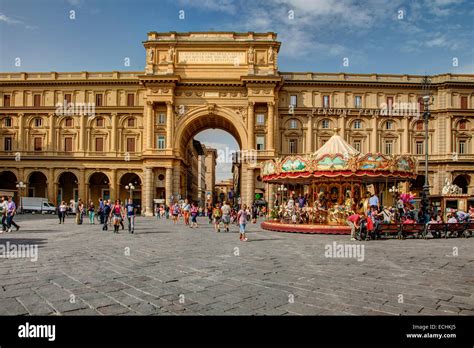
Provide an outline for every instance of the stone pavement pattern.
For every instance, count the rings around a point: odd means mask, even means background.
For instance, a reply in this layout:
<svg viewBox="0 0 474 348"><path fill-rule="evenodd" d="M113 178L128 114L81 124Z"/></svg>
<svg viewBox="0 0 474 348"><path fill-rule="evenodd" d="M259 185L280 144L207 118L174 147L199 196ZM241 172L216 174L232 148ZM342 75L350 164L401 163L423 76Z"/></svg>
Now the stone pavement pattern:
<svg viewBox="0 0 474 348"><path fill-rule="evenodd" d="M263 231L256 225L249 225L249 243L239 242L237 226L232 226L230 233L216 233L201 217L199 229L193 229L152 218L137 218L136 234L130 235L126 230L115 236L111 231L103 232L98 225L75 225L72 217L68 218L65 225L59 225L55 216L18 216L17 221L22 227L20 231L0 234L0 243L38 244L39 261L33 262L28 259L0 259L0 315L7 315L223 315L338 315L342 314L367 315L457 315L474 315L474 239L420 240L397 240L362 242L365 246L365 257L362 263L353 258L325 258L325 245L334 243L349 243L347 236L302 235Z"/></svg>

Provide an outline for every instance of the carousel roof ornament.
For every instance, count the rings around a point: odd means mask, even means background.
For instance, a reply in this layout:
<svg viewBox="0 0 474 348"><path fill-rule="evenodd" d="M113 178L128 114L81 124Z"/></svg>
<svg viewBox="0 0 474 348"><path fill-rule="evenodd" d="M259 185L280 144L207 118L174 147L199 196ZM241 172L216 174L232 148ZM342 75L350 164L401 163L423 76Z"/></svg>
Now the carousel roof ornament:
<svg viewBox="0 0 474 348"><path fill-rule="evenodd" d="M387 181L412 179L416 177L416 161L414 157L405 155L396 155L392 156L375 153L362 154L345 141L337 132L335 128L335 133L325 144L312 154L308 155L297 155L278 158L261 163L263 181L271 183L282 183L287 182L310 183L319 179L324 180L331 178L372 182L377 181Z"/></svg>

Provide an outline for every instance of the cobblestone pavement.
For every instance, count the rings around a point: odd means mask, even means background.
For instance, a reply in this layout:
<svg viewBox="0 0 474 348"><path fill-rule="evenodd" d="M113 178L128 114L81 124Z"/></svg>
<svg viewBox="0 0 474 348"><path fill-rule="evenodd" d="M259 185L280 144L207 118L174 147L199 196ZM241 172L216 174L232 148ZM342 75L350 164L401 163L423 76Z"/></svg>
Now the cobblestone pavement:
<svg viewBox="0 0 474 348"><path fill-rule="evenodd" d="M258 225L249 225L248 242L239 242L236 225L227 233L216 233L201 217L199 229L191 229L174 225L169 221L158 221L154 218L137 218L136 234L132 235L125 230L117 234L102 231L98 225L75 225L72 217L68 218L65 225L59 225L54 216L18 216L17 221L22 227L20 231L0 234L0 244L38 244L38 260L34 262L25 258L0 258L0 314L5 315L89 315L122 315L126 314L161 315L327 315L347 314L362 315L435 315L474 315L474 239L420 240L397 240L356 242L364 247L363 259L326 257L326 245L333 246L333 242L350 244L346 236L305 235L262 231Z"/></svg>

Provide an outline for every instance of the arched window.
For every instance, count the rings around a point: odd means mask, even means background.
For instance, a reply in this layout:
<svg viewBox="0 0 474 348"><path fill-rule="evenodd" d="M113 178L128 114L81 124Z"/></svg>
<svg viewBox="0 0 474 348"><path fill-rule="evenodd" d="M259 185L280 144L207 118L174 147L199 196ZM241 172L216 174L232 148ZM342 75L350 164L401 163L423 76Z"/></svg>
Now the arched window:
<svg viewBox="0 0 474 348"><path fill-rule="evenodd" d="M321 121L321 128L325 129L329 129L330 127L330 123L329 119L325 119Z"/></svg>
<svg viewBox="0 0 474 348"><path fill-rule="evenodd" d="M418 121L417 123L416 121L415 128L418 131L420 131L424 129L424 126L423 121Z"/></svg>
<svg viewBox="0 0 474 348"><path fill-rule="evenodd" d="M467 128L467 121L465 120L461 120L458 124L458 129L461 130L466 130Z"/></svg>
<svg viewBox="0 0 474 348"><path fill-rule="evenodd" d="M130 127L135 127L135 118L131 117L132 118L128 118L127 122L127 126Z"/></svg>
<svg viewBox="0 0 474 348"><path fill-rule="evenodd" d="M388 130L392 130L393 128L393 121L389 120L388 119L385 123L385 129Z"/></svg>
<svg viewBox="0 0 474 348"><path fill-rule="evenodd" d="M40 117L36 117L34 120L34 126L37 127L41 127L42 125L42 118Z"/></svg>
<svg viewBox="0 0 474 348"><path fill-rule="evenodd" d="M12 118L8 117L4 119L4 127L12 127Z"/></svg>
<svg viewBox="0 0 474 348"><path fill-rule="evenodd" d="M359 118L357 121L356 119L353 123L353 128L356 129L362 129L362 122Z"/></svg>
<svg viewBox="0 0 474 348"><path fill-rule="evenodd" d="M96 126L99 127L104 127L104 119L101 117L100 117L96 119Z"/></svg>
<svg viewBox="0 0 474 348"><path fill-rule="evenodd" d="M72 127L73 125L73 119L69 117L70 118L66 118L65 123L65 127Z"/></svg>
<svg viewBox="0 0 474 348"><path fill-rule="evenodd" d="M289 128L292 129L297 129L298 127L298 123L296 119L291 119L289 122Z"/></svg>

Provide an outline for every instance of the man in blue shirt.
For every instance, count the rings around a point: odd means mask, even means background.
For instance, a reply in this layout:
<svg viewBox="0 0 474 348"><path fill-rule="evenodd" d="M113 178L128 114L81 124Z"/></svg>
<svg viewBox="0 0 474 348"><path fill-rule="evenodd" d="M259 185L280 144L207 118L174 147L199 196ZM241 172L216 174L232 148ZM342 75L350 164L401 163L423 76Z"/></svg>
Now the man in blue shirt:
<svg viewBox="0 0 474 348"><path fill-rule="evenodd" d="M378 211L380 207L379 204L379 200L376 194L374 192L369 199L369 206L372 207L376 207Z"/></svg>
<svg viewBox="0 0 474 348"><path fill-rule="evenodd" d="M129 233L134 233L135 221L136 210L136 206L133 203L132 199L128 199L128 203L125 205L126 213L127 211L128 227Z"/></svg>

